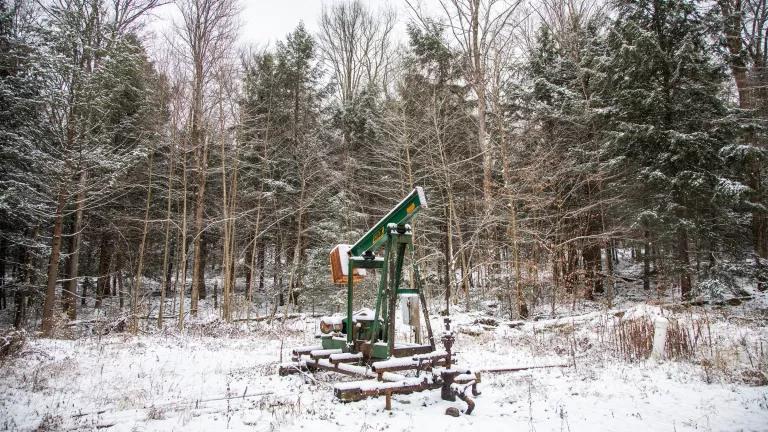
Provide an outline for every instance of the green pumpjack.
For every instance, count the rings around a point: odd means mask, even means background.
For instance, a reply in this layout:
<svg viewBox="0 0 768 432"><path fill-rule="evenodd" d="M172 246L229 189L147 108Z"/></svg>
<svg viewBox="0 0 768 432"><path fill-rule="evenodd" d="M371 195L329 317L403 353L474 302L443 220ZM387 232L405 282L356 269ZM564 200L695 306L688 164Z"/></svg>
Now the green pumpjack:
<svg viewBox="0 0 768 432"><path fill-rule="evenodd" d="M340 349L344 352L356 353L360 352L366 360L375 359L386 359L392 357L405 357L434 351L435 345L417 263L414 256L413 233L410 223L422 208L428 208L422 187L417 187L352 246L348 253L348 275L352 275L356 269L377 270L379 274L379 282L373 316L363 313L356 316L353 312L354 286L355 281L353 277L347 277L347 304L342 333L345 337L327 335L321 336L323 349ZM397 297L405 294L418 296L427 332L427 344L406 346L395 344L395 310ZM401 285L406 254L410 255L413 271L413 287L405 288Z"/></svg>
<svg viewBox="0 0 768 432"><path fill-rule="evenodd" d="M281 376L307 371L326 370L367 380L338 383L334 387L334 394L337 400L348 402L361 400L370 397L384 396L387 410L392 409L391 398L395 395L435 389L440 389L443 400L454 401L458 398L467 403L466 415L472 414L475 404L468 394L478 396L477 386L481 380L480 374L467 369L454 368L452 349L455 339L450 327L450 318L445 318L446 331L440 338L444 350L437 351L419 271L414 255L413 232L410 222L427 203L422 189L418 186L348 250L346 273L340 255L348 246L340 245L330 254L333 281L347 283L347 301L346 316L342 319L321 320L321 345L296 348L292 350L292 362L280 365L279 372ZM395 309L397 298L402 295L417 296L427 333L426 344L397 344L395 340ZM356 280L355 269L378 270L379 281L374 308L353 312L354 286ZM410 256L413 273L413 286L408 288L401 286L405 256ZM416 377L403 375L405 371L415 372Z"/></svg>

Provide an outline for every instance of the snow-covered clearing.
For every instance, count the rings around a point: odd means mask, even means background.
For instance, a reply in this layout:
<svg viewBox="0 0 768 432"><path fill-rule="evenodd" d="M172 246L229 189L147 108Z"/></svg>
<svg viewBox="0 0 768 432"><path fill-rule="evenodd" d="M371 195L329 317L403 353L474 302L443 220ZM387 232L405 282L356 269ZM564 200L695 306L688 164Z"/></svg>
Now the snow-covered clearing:
<svg viewBox="0 0 768 432"><path fill-rule="evenodd" d="M393 396L393 411L385 412L383 398L345 404L333 400L332 383L352 379L323 371L312 375L277 376L277 364L288 360L291 347L312 344L317 319L307 318L269 325L262 322L230 327L219 322L193 325L184 335L173 331L143 336L113 335L72 340L31 339L20 356L5 361L0 388L0 428L12 430L182 430L186 431L239 430L329 431L422 430L650 431L710 431L768 430L768 387L748 385L740 375L743 368L765 360L766 326L738 326L733 319L711 318L712 338L716 349L711 362L658 360L626 362L610 351L609 334L614 313L596 312L574 317L517 324L499 320L497 327L476 323L480 313L454 314L459 364L477 369L507 366L570 364L568 368L536 369L516 373L484 374L475 412L455 418L443 414L448 406L464 407L464 403L442 401L438 391ZM632 308L627 314L651 316L661 311L655 307ZM440 329L441 318L434 316L434 326ZM737 352L741 345L747 356Z"/></svg>

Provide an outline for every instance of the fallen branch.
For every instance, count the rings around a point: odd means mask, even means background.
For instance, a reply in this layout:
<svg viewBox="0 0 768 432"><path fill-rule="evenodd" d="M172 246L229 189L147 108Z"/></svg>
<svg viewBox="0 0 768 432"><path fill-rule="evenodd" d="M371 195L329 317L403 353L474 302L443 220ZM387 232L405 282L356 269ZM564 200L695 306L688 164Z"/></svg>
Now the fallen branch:
<svg viewBox="0 0 768 432"><path fill-rule="evenodd" d="M191 407L198 408L199 404L203 403L228 400L243 399L253 397L270 395L275 393L271 391L265 392L219 397L183 402L168 402L160 404L156 404L149 406L144 406L140 408L133 408L133 410L144 410L162 408L175 408L175 410L186 407ZM94 415L101 415L107 413L107 410L92 411L94 412L79 413L71 415L72 418L79 418Z"/></svg>
<svg viewBox="0 0 768 432"><path fill-rule="evenodd" d="M477 372L484 373L507 373L516 372L535 369L558 368L571 367L571 364L558 364L556 365L530 366L524 367L507 367L486 369L482 369Z"/></svg>
<svg viewBox="0 0 768 432"><path fill-rule="evenodd" d="M688 306L701 306L705 305L722 306L728 305L735 306L740 305L742 302L752 300L754 297L750 295L736 297L725 299L696 299L685 301L661 304L658 306L663 307Z"/></svg>
<svg viewBox="0 0 768 432"><path fill-rule="evenodd" d="M292 313L290 314L277 315L273 318L271 315L259 316L251 318L241 318L231 320L234 322L249 322L253 321L258 322L267 320L272 319L278 320L279 319L288 319L299 318L303 316L318 317L323 316L317 314L313 315L309 315L297 313Z"/></svg>

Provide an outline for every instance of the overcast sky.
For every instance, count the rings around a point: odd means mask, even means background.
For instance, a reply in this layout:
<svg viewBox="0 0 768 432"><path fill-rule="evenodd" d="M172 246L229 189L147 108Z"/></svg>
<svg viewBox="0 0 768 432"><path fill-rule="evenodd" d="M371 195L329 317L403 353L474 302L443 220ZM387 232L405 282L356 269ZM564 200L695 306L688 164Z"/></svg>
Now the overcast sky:
<svg viewBox="0 0 768 432"><path fill-rule="evenodd" d="M276 41L282 39L302 21L310 32L314 33L318 27L318 21L323 5L328 5L345 0L240 0L243 10L241 16L241 41L247 43L256 43L262 45L268 43L272 44ZM404 0L361 0L371 9L376 9L383 6L389 5L398 11L398 26L396 30L399 37L404 39L405 33L405 25L410 15Z"/></svg>
<svg viewBox="0 0 768 432"><path fill-rule="evenodd" d="M318 29L318 22L323 6L350 0L239 0L241 8L239 43L245 45L274 46L275 42L284 39L302 20L309 32L314 34ZM162 35L175 17L178 19L178 9L172 2L157 10L150 26L148 37L145 43L150 50L163 44ZM392 7L397 11L398 19L394 32L396 41L407 42L406 25L412 15L404 0L360 0L373 11L383 7ZM437 0L413 0L413 4L420 4L420 7L434 15L438 13Z"/></svg>

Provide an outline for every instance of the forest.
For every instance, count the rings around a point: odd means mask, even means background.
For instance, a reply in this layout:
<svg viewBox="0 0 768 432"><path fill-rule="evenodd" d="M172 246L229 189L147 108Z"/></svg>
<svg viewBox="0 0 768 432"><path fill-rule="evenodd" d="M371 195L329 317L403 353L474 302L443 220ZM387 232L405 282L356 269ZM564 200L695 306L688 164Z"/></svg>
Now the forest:
<svg viewBox="0 0 768 432"><path fill-rule="evenodd" d="M479 300L497 299L512 317L549 312L558 304L615 296L616 248L630 248L631 259L643 263L642 282L650 297L669 293L682 300L738 292L737 277L767 278L758 258L768 259L765 120L768 107L765 37L768 13L764 0L720 1L708 7L693 1L546 1L532 5L516 2L442 2L443 16L423 16L414 1L405 44L394 42L394 10L374 10L359 2L331 4L322 13L319 34L309 34L302 23L273 47L246 50L237 45L236 1L178 1L180 16L166 42L150 58L141 36L142 22L162 0L5 2L2 6L2 243L0 250L3 308L13 308L13 325L50 333L59 320L76 320L79 311L101 307L105 300L131 321L131 327L183 325L186 314L196 315L200 301L216 302L224 321L253 313L271 313L290 302L295 310L333 307L326 255L334 244L353 241L417 184L428 190L431 212L415 229L430 298L471 306ZM148 297L189 299L189 308L148 310Z"/></svg>
<svg viewBox="0 0 768 432"><path fill-rule="evenodd" d="M292 32L274 36L276 43L250 44L242 41L243 5L236 0L0 0L0 315L1 357L11 356L14 341L75 340L97 334L142 338L185 334L213 326L247 330L273 341L286 321L345 313L346 292L330 279L329 253L336 244L355 242L417 185L424 189L429 206L412 222L415 259L422 273L405 272L405 285L421 284L434 316L485 312L498 320L527 326L588 311L613 311L641 304L683 307L747 307L757 336L757 381L768 385L768 354L763 349L768 321L768 111L768 5L765 0L326 0L313 23L297 21ZM354 309L372 304L377 280L361 281ZM569 348L576 366L577 340Z"/></svg>

